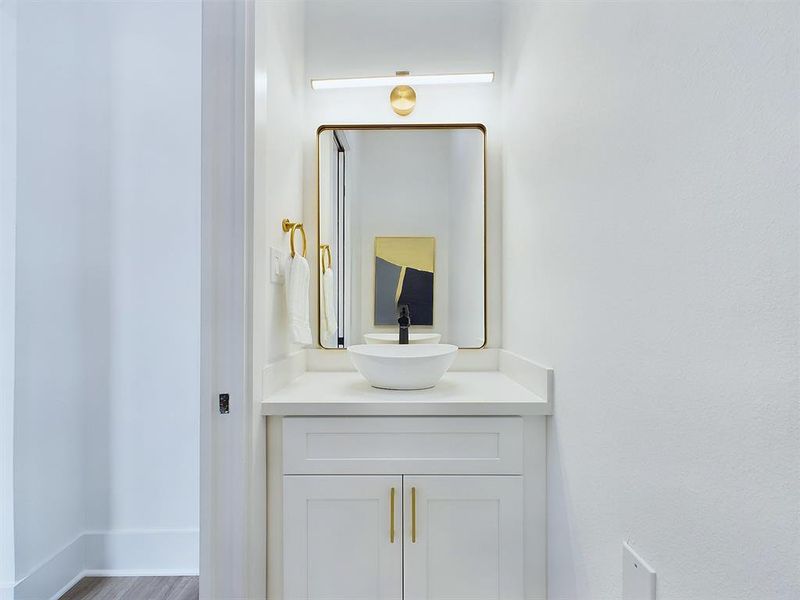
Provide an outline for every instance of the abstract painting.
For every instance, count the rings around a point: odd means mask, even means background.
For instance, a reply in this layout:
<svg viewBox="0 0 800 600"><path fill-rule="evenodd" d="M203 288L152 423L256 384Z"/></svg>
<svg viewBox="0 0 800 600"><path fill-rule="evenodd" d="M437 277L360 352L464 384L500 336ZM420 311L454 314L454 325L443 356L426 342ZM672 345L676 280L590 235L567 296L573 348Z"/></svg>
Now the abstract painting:
<svg viewBox="0 0 800 600"><path fill-rule="evenodd" d="M374 325L397 325L398 313L398 305L405 304L409 306L412 325L433 326L433 314L435 243L435 237L375 237L375 304Z"/></svg>

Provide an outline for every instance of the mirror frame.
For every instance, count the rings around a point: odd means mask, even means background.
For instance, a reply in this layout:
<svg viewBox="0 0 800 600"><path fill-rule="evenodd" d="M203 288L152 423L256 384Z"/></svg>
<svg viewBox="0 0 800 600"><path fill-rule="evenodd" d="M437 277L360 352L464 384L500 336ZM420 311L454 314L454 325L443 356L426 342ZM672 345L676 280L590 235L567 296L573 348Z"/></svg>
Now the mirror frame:
<svg viewBox="0 0 800 600"><path fill-rule="evenodd" d="M484 336L483 345L476 347L459 347L459 350L480 350L486 347L488 339L488 294L487 290L488 270L487 266L488 260L487 254L488 248L488 212L487 127L481 123L445 123L421 124L324 124L319 126L316 131L316 229L315 243L316 265L317 311L316 309L317 331L316 348L324 350L341 351L348 348L327 348L321 345L321 263L320 259L321 241L321 233L320 168L320 137L323 132L334 130L430 130L475 129L481 131L483 135L483 284L483 322Z"/></svg>

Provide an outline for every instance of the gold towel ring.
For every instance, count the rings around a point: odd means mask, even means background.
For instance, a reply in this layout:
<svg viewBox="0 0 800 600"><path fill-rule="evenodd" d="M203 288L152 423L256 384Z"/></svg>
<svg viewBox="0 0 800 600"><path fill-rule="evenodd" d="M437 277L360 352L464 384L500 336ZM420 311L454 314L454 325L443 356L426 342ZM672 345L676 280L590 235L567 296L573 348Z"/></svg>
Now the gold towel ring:
<svg viewBox="0 0 800 600"><path fill-rule="evenodd" d="M302 255L304 257L306 256L307 248L307 240L305 231L302 223L295 223L288 220L290 219L284 219L282 222L282 228L284 232L291 232L290 237L290 241L291 257L295 257L296 253L294 240L295 236L295 232L299 229L302 235L303 246Z"/></svg>
<svg viewBox="0 0 800 600"><path fill-rule="evenodd" d="M320 250L322 254L320 262L323 275L327 270L331 268L332 264L332 255L330 245L326 244L320 245ZM325 258L327 255L327 269L325 264Z"/></svg>

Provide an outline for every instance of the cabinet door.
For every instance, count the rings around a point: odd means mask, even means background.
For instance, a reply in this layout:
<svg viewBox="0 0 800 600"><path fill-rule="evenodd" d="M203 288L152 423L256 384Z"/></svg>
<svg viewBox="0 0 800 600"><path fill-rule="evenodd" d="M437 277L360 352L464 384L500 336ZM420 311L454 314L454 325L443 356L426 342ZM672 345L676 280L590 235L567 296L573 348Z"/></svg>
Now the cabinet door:
<svg viewBox="0 0 800 600"><path fill-rule="evenodd" d="M405 476L404 481L405 523L404 552L404 600L514 600L523 598L523 478L515 476Z"/></svg>
<svg viewBox="0 0 800 600"><path fill-rule="evenodd" d="M285 476L284 481L284 600L324 599L337 600L369 600L400 599L402 595L402 478L398 476ZM391 500L394 488L394 506Z"/></svg>

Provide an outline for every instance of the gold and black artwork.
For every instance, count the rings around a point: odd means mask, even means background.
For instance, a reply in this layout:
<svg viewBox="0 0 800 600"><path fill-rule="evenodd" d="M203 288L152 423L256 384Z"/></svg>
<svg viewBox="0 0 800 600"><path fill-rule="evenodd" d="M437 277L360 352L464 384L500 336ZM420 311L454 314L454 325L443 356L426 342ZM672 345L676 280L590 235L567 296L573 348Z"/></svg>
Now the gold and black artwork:
<svg viewBox="0 0 800 600"><path fill-rule="evenodd" d="M398 305L408 305L413 325L429 326L433 325L433 317L435 242L435 237L375 237L375 302L374 321L375 325L397 325Z"/></svg>

